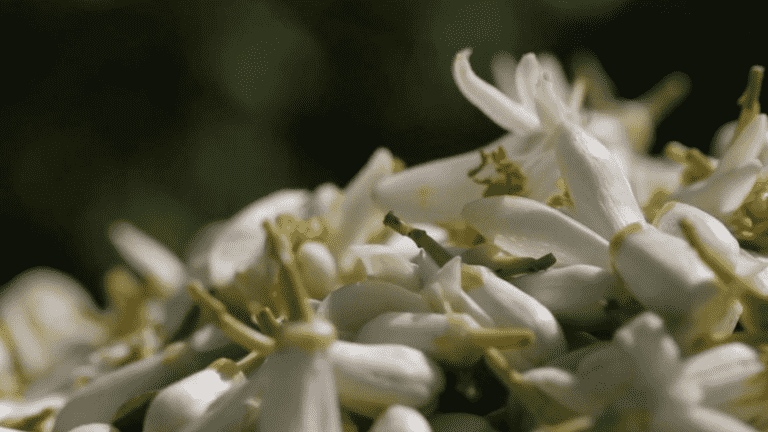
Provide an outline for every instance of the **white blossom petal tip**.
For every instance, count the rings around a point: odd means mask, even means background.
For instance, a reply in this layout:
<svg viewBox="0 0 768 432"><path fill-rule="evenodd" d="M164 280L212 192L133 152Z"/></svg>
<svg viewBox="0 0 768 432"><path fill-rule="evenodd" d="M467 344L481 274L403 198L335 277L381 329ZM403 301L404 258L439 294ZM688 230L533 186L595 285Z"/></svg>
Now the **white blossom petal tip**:
<svg viewBox="0 0 768 432"><path fill-rule="evenodd" d="M170 297L181 289L187 281L186 269L182 261L164 245L127 221L116 221L109 227L109 237L113 245L128 264L144 277L154 279L162 293L166 297Z"/></svg>
<svg viewBox="0 0 768 432"><path fill-rule="evenodd" d="M683 187L670 196L671 200L684 202L697 207L709 213L722 220L726 220L743 202L753 187L763 166L755 160L721 175L715 174L701 181Z"/></svg>
<svg viewBox="0 0 768 432"><path fill-rule="evenodd" d="M766 132L768 129L768 116L765 114L760 114L753 119L739 134L725 152L718 165L717 172L725 173L742 166L757 158L764 147L766 143Z"/></svg>
<svg viewBox="0 0 768 432"><path fill-rule="evenodd" d="M534 113L524 107L525 106L513 101L503 93L480 78L472 71L469 59L472 51L468 48L459 52L454 59L453 74L454 80L462 94L492 120L504 129L525 135L537 130L540 126L540 122ZM523 61L517 71L523 67Z"/></svg>

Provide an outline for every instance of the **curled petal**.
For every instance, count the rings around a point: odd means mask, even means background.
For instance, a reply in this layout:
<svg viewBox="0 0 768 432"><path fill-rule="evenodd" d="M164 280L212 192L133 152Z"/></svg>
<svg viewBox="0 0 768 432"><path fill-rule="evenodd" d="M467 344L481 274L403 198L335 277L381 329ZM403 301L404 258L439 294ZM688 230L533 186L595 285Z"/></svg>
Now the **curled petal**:
<svg viewBox="0 0 768 432"><path fill-rule="evenodd" d="M516 103L497 89L481 79L472 70L469 61L471 49L465 49L457 54L454 61L453 72L454 79L462 94L492 120L502 128L525 135L538 129L540 124L534 113L523 105ZM530 63L523 61L518 68L518 76L524 66ZM529 90L525 89L518 93L521 95Z"/></svg>

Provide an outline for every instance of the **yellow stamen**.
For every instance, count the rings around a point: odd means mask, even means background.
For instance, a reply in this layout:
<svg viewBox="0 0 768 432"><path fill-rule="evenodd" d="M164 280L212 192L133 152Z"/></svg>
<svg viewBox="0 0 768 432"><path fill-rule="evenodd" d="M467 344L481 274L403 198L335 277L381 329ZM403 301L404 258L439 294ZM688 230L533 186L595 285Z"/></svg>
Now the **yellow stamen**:
<svg viewBox="0 0 768 432"><path fill-rule="evenodd" d="M615 257L621 249L624 239L630 235L641 231L643 227L638 221L625 227L614 234L610 240L609 247L609 253L613 260L615 260Z"/></svg>
<svg viewBox="0 0 768 432"><path fill-rule="evenodd" d="M685 166L685 168L681 174L681 185L689 185L709 177L715 170L714 166L702 152L695 148L688 148L677 142L672 142L665 147L664 152L667 157Z"/></svg>
<svg viewBox="0 0 768 432"><path fill-rule="evenodd" d="M569 107L572 112L576 113L580 110L585 98L586 98L588 81L584 76L578 76L573 84L573 88L569 100Z"/></svg>
<svg viewBox="0 0 768 432"><path fill-rule="evenodd" d="M48 429L46 425L56 414L57 410L52 407L46 407L38 413L22 418L7 418L1 421L0 422L0 427L8 428L17 430L32 431L34 432L41 431Z"/></svg>
<svg viewBox="0 0 768 432"><path fill-rule="evenodd" d="M252 351L244 357L237 361L236 364L237 368L245 374L247 375L254 371L263 364L267 357L256 351Z"/></svg>
<svg viewBox="0 0 768 432"><path fill-rule="evenodd" d="M529 346L535 341L535 335L531 330L524 328L467 328L467 337L474 346L481 348L495 347L502 350L513 349L521 349Z"/></svg>
<svg viewBox="0 0 768 432"><path fill-rule="evenodd" d="M536 431L543 432L579 432L588 431L593 425L593 420L588 416L583 416L552 426L544 426Z"/></svg>
<svg viewBox="0 0 768 432"><path fill-rule="evenodd" d="M416 229L410 225L402 221L398 218L390 211L385 217L383 223L399 234L409 237L419 247L424 249L437 264L440 268L453 257L436 241L429 236L424 230Z"/></svg>
<svg viewBox="0 0 768 432"><path fill-rule="evenodd" d="M487 240L472 226L464 222L440 222L436 224L447 231L449 244L456 247L469 248L482 244Z"/></svg>
<svg viewBox="0 0 768 432"><path fill-rule="evenodd" d="M547 200L546 204L551 207L556 208L563 207L567 207L574 208L575 204L570 194L569 190L565 181L561 176L556 183L557 187L562 191L560 193L552 196Z"/></svg>
<svg viewBox="0 0 768 432"><path fill-rule="evenodd" d="M112 334L116 337L120 337L132 333L143 326L140 312L145 301L144 289L135 276L126 268L122 266L116 266L107 272L105 276L105 286L111 309L114 314L112 318Z"/></svg>
<svg viewBox="0 0 768 432"><path fill-rule="evenodd" d="M215 298L206 290L202 286L198 281L194 281L189 284L187 288L194 301L202 308L205 308L213 312L213 316L216 323L223 332L236 343L249 350L265 353L271 352L274 348L275 340L251 328L238 320L228 313L224 304Z"/></svg>
<svg viewBox="0 0 768 432"><path fill-rule="evenodd" d="M681 229L687 240L696 251L700 258L715 274L718 281L719 293L707 304L701 308L704 310L700 313L700 327L710 339L718 340L727 335L715 335L710 333L714 323L731 307L735 301L740 300L744 308L741 318L741 322L748 334L755 335L762 331L758 325L760 305L766 303L766 298L750 281L737 275L731 265L713 251L710 247L703 243L692 223L686 219L681 219L679 223ZM706 338L699 343L706 345Z"/></svg>
<svg viewBox="0 0 768 432"><path fill-rule="evenodd" d="M684 74L678 73L673 73L663 78L664 79L647 92L638 98L638 102L644 105L649 111L651 117L655 119L656 124L673 108L683 100L688 93L690 86L690 81Z"/></svg>
<svg viewBox="0 0 768 432"><path fill-rule="evenodd" d="M464 291L469 291L483 286L483 278L480 272L477 268L477 266L462 264L461 267L461 286Z"/></svg>
<svg viewBox="0 0 768 432"><path fill-rule="evenodd" d="M755 183L739 208L733 212L729 221L729 227L734 235L738 240L742 247L764 253L768 250L768 179L764 178L759 178Z"/></svg>
<svg viewBox="0 0 768 432"><path fill-rule="evenodd" d="M294 259L290 243L286 234L280 233L275 225L266 220L263 225L267 235L268 249L270 257L278 263L280 267L277 280L282 298L287 307L288 319L296 321L309 321L313 315L308 303L309 298L303 285L302 280Z"/></svg>
<svg viewBox="0 0 768 432"><path fill-rule="evenodd" d="M539 258L521 257L514 257L510 256L497 260L500 267L495 273L503 279L509 279L517 275L534 273L545 270L555 264L556 260L551 252Z"/></svg>
<svg viewBox="0 0 768 432"><path fill-rule="evenodd" d="M402 171L406 168L406 164L405 163L402 159L396 157L392 157L392 173L397 173Z"/></svg>
<svg viewBox="0 0 768 432"><path fill-rule="evenodd" d="M279 330L280 324L272 311L269 307L264 307L252 315L252 321L258 325L262 332L271 337L275 337Z"/></svg>
<svg viewBox="0 0 768 432"><path fill-rule="evenodd" d="M0 343L6 347L12 362L9 372L0 374L0 399L21 400L24 389L29 382L29 377L26 376L20 360L19 355L12 338L11 333L6 324L0 321Z"/></svg>
<svg viewBox="0 0 768 432"><path fill-rule="evenodd" d="M481 161L479 166L468 171L468 176L476 183L486 186L486 190L482 197L489 197L502 195L527 196L526 187L527 179L517 164L507 158L504 146L500 146L489 155L483 151L480 151ZM490 177L483 179L477 179L476 177L490 162L494 165L495 174Z"/></svg>
<svg viewBox="0 0 768 432"><path fill-rule="evenodd" d="M656 187L651 197L643 208L643 212L646 218L646 220L653 223L664 213L664 210L672 193L663 187Z"/></svg>

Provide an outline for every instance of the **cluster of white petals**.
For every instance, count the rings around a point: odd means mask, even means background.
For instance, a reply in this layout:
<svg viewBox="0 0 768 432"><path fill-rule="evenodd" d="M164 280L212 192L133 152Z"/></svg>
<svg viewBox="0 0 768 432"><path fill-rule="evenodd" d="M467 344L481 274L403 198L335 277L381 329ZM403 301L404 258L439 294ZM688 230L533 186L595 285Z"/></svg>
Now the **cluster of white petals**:
<svg viewBox="0 0 768 432"><path fill-rule="evenodd" d="M463 96L509 133L479 150L406 168L387 149L379 149L344 189L326 183L313 190L282 190L257 200L227 220L206 225L193 240L185 261L128 222L113 223L108 236L127 265L112 268L104 280L109 309L99 310L75 281L60 272L39 267L13 280L0 296L0 431L311 431L438 432L461 431L767 431L768 427L768 236L768 119L757 104L762 68L753 67L738 122L725 124L715 139L715 159L673 142L664 158L647 155L657 122L687 93L687 78L675 73L637 101L618 100L610 91L607 78L595 59L584 59L571 86L553 56L526 54L518 61L502 54L492 64L498 88L480 79L471 69L469 48L456 54L452 75Z"/></svg>

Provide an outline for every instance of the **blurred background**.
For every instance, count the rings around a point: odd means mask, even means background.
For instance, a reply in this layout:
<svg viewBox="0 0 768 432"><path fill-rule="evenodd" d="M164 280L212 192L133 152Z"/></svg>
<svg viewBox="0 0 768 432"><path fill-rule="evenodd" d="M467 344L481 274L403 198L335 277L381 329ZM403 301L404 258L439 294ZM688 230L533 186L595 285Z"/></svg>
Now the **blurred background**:
<svg viewBox="0 0 768 432"><path fill-rule="evenodd" d="M107 241L107 227L113 220L126 218L182 255L191 236L207 222L229 217L245 205L274 190L289 187L309 188L328 180L344 186L378 146L386 146L409 165L474 149L504 133L462 97L451 79L450 64L457 50L473 46L472 64L477 73L489 81L492 55L504 49L516 58L527 52L550 52L560 58L572 79L571 59L589 49L599 58L623 98L636 98L672 71L683 71L692 79L692 94L657 130L656 153L671 139L706 150L719 126L738 117L736 101L743 91L750 65L768 63L763 20L754 4L731 2L708 6L692 1L566 0L408 1L168 0L7 0L0 2L0 28L4 79L0 88L0 212L5 250L0 268L0 285L32 266L50 266L75 276L101 301L103 272L120 260Z"/></svg>

